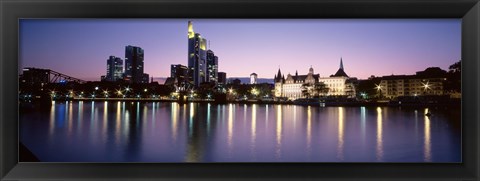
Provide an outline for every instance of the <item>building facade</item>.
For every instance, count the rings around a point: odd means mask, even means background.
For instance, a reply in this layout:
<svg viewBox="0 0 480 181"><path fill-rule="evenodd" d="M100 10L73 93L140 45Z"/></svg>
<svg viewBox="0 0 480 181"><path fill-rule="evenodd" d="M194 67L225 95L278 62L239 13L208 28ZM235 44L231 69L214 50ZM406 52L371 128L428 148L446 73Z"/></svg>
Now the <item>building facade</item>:
<svg viewBox="0 0 480 181"><path fill-rule="evenodd" d="M110 56L108 60L107 58L107 69L106 74L104 80L109 81L117 81L123 79L123 61L121 58L114 56Z"/></svg>
<svg viewBox="0 0 480 181"><path fill-rule="evenodd" d="M144 76L144 51L142 48L134 46L128 45L125 50L125 75L124 77L127 82L134 83L145 83ZM148 83L148 78L147 81Z"/></svg>
<svg viewBox="0 0 480 181"><path fill-rule="evenodd" d="M227 83L227 76L226 72L218 72L218 84L221 85L226 85Z"/></svg>
<svg viewBox="0 0 480 181"><path fill-rule="evenodd" d="M175 83L174 84L178 91L179 90L183 90L186 88L188 81L188 67L184 65L178 64L174 65L171 65L171 73L170 78L173 78Z"/></svg>
<svg viewBox="0 0 480 181"><path fill-rule="evenodd" d="M255 73L251 73L253 74L250 74L250 84L257 84L257 76L259 76Z"/></svg>
<svg viewBox="0 0 480 181"><path fill-rule="evenodd" d="M212 50L207 50L206 54L207 64L207 82L212 82L216 84L218 83L218 58L214 53Z"/></svg>
<svg viewBox="0 0 480 181"><path fill-rule="evenodd" d="M424 71L420 71L413 75L397 75L385 76L381 77L380 83L377 87L377 94L381 97L392 99L397 97L404 96L417 96L440 95L445 95L444 89L444 85L447 79L447 72L437 67L430 67Z"/></svg>
<svg viewBox="0 0 480 181"><path fill-rule="evenodd" d="M207 47L206 39L201 37L200 33L195 33L193 29L193 25L190 20L188 23L188 57L189 79L189 83L197 87L202 83L207 81L207 65L206 58L207 60L206 45Z"/></svg>
<svg viewBox="0 0 480 181"><path fill-rule="evenodd" d="M298 75L297 71L295 75L287 74L287 79L282 74L279 68L277 75L274 76L275 87L274 90L274 96L278 98L286 98L290 100L315 96L342 96L355 97L355 86L352 80L356 80L356 78L350 78L345 72L343 66L343 61L341 58L340 63L340 67L337 72L329 77L320 77L320 74L314 74L314 70L311 66L307 75Z"/></svg>

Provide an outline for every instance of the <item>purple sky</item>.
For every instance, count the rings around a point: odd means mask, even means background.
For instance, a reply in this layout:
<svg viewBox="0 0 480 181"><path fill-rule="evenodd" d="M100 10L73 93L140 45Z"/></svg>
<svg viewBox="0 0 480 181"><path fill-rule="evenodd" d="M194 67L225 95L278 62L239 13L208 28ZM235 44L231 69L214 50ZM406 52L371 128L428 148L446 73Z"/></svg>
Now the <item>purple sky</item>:
<svg viewBox="0 0 480 181"><path fill-rule="evenodd" d="M363 79L373 75L379 76L395 74L413 74L428 67L439 67L447 71L448 66L461 59L461 19L412 19L408 20L392 19L336 19L288 20L192 19L194 29L210 42L210 47L219 58L219 71L227 72L227 77L248 77L253 71L261 78L272 78L280 66L282 73L295 73L296 69L301 74L306 74L310 66L323 77L334 74L339 66L340 57L343 57L344 69L349 76ZM106 61L110 54L124 59L125 45L141 46L145 51L145 72L155 77L166 77L170 75L170 64L188 64L187 55L187 19L25 19L20 21L20 68L29 67L48 68L75 77L88 80L98 80L106 71Z"/></svg>

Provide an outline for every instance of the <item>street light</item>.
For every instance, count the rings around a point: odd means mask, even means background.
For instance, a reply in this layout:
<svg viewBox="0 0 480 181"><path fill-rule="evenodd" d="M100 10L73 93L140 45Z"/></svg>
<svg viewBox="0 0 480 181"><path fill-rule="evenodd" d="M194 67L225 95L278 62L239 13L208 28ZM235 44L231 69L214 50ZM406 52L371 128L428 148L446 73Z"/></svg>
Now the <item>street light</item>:
<svg viewBox="0 0 480 181"><path fill-rule="evenodd" d="M363 99L366 99L366 93L364 92L362 92L361 95Z"/></svg>
<svg viewBox="0 0 480 181"><path fill-rule="evenodd" d="M425 83L422 83L425 90L430 88L429 82Z"/></svg>
<svg viewBox="0 0 480 181"><path fill-rule="evenodd" d="M254 89L253 87L251 91L253 95L257 96L259 94L258 90L254 87Z"/></svg>
<svg viewBox="0 0 480 181"><path fill-rule="evenodd" d="M381 86L380 84L376 84L377 93L378 91L380 95L379 94L380 99L382 97Z"/></svg>
<svg viewBox="0 0 480 181"><path fill-rule="evenodd" d="M108 90L104 90L103 92L106 98L108 97Z"/></svg>
<svg viewBox="0 0 480 181"><path fill-rule="evenodd" d="M425 83L422 82L424 89L423 95L424 94L425 94L426 91L428 94L427 89L431 88L430 87L429 82Z"/></svg>
<svg viewBox="0 0 480 181"><path fill-rule="evenodd" d="M116 90L117 95L120 96L123 94L121 90Z"/></svg>
<svg viewBox="0 0 480 181"><path fill-rule="evenodd" d="M96 85L95 90L98 90L100 88L97 86Z"/></svg>

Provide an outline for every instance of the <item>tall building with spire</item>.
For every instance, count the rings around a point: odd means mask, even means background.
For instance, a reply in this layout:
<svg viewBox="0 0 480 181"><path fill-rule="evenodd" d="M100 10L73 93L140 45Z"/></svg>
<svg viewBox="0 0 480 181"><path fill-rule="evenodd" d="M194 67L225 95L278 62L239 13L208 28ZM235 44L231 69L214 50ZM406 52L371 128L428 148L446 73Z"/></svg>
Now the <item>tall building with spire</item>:
<svg viewBox="0 0 480 181"><path fill-rule="evenodd" d="M308 74L304 75L299 75L297 70L294 75L287 74L286 79L279 69L277 75L274 76L275 88L275 94L274 94L276 98L285 98L291 100L302 98L311 97L314 95L341 96L355 97L355 91L354 86L352 82L356 78L351 78L345 73L343 63L342 57L340 61L340 66L336 73L328 77L320 77L320 74L315 74L312 66L308 69ZM327 91L322 90L318 90L312 89L316 86L319 87L323 86Z"/></svg>
<svg viewBox="0 0 480 181"><path fill-rule="evenodd" d="M206 51L207 44L207 40L201 37L200 33L195 33L193 29L193 25L191 21L188 21L188 59L189 79L189 83L197 87L202 83L207 81L207 49Z"/></svg>
<svg viewBox="0 0 480 181"><path fill-rule="evenodd" d="M328 95L333 96L345 96L353 97L355 94L354 85L350 81L356 78L350 78L346 73L344 69L343 60L341 56L339 68L335 74L331 75L328 77L323 77L319 79L319 81L324 83L329 89Z"/></svg>
<svg viewBox="0 0 480 181"><path fill-rule="evenodd" d="M337 72L333 75L330 77L343 77L341 76L345 77L347 77L349 76L345 73L343 65L343 61L341 57L340 64L340 66Z"/></svg>

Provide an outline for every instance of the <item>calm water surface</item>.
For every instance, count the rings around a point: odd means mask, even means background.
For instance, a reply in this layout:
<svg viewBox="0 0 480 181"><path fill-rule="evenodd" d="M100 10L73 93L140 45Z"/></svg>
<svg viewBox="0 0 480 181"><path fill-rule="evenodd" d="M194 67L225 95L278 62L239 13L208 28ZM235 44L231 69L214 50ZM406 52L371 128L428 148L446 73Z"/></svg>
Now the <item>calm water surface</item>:
<svg viewBox="0 0 480 181"><path fill-rule="evenodd" d="M136 102L103 102L79 101L61 102L57 101L50 106L20 106L20 139L41 161L52 162L461 162L461 139L460 112L459 108L409 108L387 107L320 107L285 105L245 104L227 104L221 105L205 103L189 103L183 104L159 102L142 103ZM427 110L433 113L432 117L423 116Z"/></svg>

